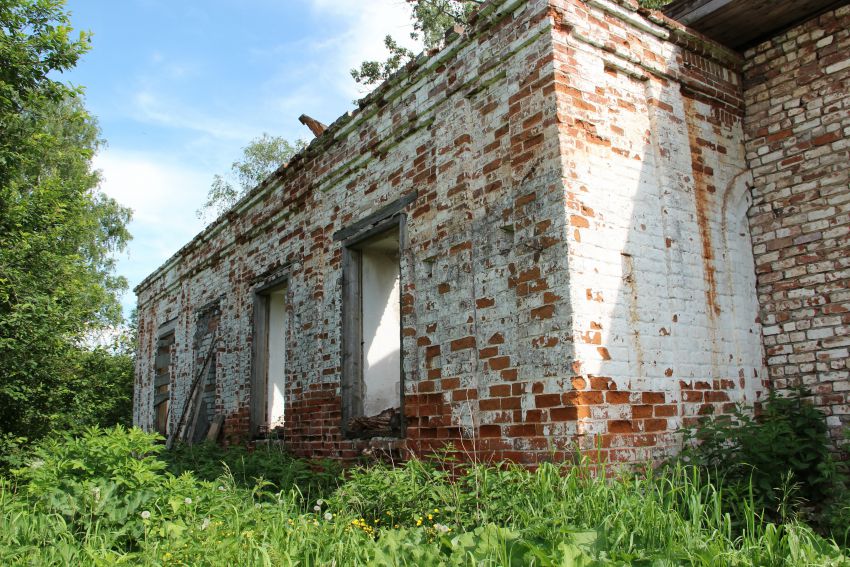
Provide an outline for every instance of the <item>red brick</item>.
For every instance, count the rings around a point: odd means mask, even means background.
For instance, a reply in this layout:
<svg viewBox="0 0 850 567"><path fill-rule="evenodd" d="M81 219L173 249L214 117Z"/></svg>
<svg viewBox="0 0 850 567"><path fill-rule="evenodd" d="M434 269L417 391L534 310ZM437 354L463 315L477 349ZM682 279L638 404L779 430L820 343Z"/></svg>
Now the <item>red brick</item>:
<svg viewBox="0 0 850 567"><path fill-rule="evenodd" d="M576 407L560 407L558 408L553 408L549 410L550 417L552 421L574 421L578 419L578 412Z"/></svg>
<svg viewBox="0 0 850 567"><path fill-rule="evenodd" d="M644 392L641 397L644 404L661 404L665 403L665 394L660 392Z"/></svg>
<svg viewBox="0 0 850 567"><path fill-rule="evenodd" d="M458 339L451 341L450 346L452 352L466 349L475 348L476 344L476 340L474 336L470 336Z"/></svg>
<svg viewBox="0 0 850 567"><path fill-rule="evenodd" d="M609 404L625 404L629 403L630 399L630 393L622 391L608 391L605 398Z"/></svg>
<svg viewBox="0 0 850 567"><path fill-rule="evenodd" d="M535 406L538 408L545 408L557 406L561 405L561 394L539 394L535 396Z"/></svg>
<svg viewBox="0 0 850 567"><path fill-rule="evenodd" d="M627 420L612 420L608 422L608 429L609 433L633 433L633 425L631 421Z"/></svg>

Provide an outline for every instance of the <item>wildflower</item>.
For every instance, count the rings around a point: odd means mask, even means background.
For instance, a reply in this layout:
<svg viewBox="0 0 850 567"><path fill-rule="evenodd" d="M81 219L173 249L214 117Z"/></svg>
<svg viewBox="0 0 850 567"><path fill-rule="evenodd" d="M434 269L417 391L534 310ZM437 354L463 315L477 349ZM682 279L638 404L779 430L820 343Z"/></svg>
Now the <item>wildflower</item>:
<svg viewBox="0 0 850 567"><path fill-rule="evenodd" d="M151 516L151 512L147 510L145 510L140 513L140 515L141 517L146 520L150 518Z"/></svg>
<svg viewBox="0 0 850 567"><path fill-rule="evenodd" d="M435 514L437 514L441 511L437 508L433 508L435 509L433 510Z"/></svg>
<svg viewBox="0 0 850 567"><path fill-rule="evenodd" d="M428 515L428 520L433 520L433 515L429 514Z"/></svg>
<svg viewBox="0 0 850 567"><path fill-rule="evenodd" d="M101 496L99 487L93 487L91 491L96 502L100 500L100 496Z"/></svg>
<svg viewBox="0 0 850 567"><path fill-rule="evenodd" d="M439 523L435 523L437 524L434 524L434 528L441 533L447 533L451 529L447 526Z"/></svg>
<svg viewBox="0 0 850 567"><path fill-rule="evenodd" d="M170 559L172 556L173 555L169 552L167 552L163 555L163 559L166 560Z"/></svg>
<svg viewBox="0 0 850 567"><path fill-rule="evenodd" d="M191 497L186 497L184 500L185 503L188 504L192 504L193 501Z"/></svg>
<svg viewBox="0 0 850 567"><path fill-rule="evenodd" d="M210 523L211 523L209 518L205 518L202 523L200 528L201 530L205 530L209 527Z"/></svg>
<svg viewBox="0 0 850 567"><path fill-rule="evenodd" d="M226 489L225 487L220 485L218 488L218 490L223 492L227 490Z"/></svg>
<svg viewBox="0 0 850 567"><path fill-rule="evenodd" d="M416 526L421 526L423 522L421 518L418 518L416 522Z"/></svg>
<svg viewBox="0 0 850 567"><path fill-rule="evenodd" d="M328 512L327 511L324 515L324 519L328 521L330 521L333 517L332 513Z"/></svg>
<svg viewBox="0 0 850 567"><path fill-rule="evenodd" d="M31 467L32 468L36 469L41 467L44 465L44 461L41 459L37 459L33 461L32 460Z"/></svg>
<svg viewBox="0 0 850 567"><path fill-rule="evenodd" d="M317 505L313 507L314 511L319 512L321 510L321 506Z"/></svg>
<svg viewBox="0 0 850 567"><path fill-rule="evenodd" d="M322 499L318 499L316 503L317 503L318 506L322 506L324 504L324 500Z"/></svg>

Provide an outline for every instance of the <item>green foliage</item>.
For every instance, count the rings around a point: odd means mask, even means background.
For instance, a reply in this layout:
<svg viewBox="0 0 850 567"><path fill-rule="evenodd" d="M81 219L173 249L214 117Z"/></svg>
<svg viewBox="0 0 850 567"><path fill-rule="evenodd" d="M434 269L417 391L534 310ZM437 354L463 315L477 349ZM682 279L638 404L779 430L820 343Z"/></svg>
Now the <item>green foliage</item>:
<svg viewBox="0 0 850 567"><path fill-rule="evenodd" d="M216 174L207 196L207 200L196 213L199 218L216 217L229 209L244 195L259 184L283 164L288 162L295 154L305 147L306 143L301 139L292 144L284 138L263 133L260 137L253 139L242 151L242 157L232 163L230 172L224 175Z"/></svg>
<svg viewBox="0 0 850 567"><path fill-rule="evenodd" d="M250 450L243 446L222 447L213 443L205 443L198 445L179 445L162 456L169 463L169 470L176 475L190 472L199 479L213 481L226 472L238 486L249 489L259 485L279 491L298 490L305 502L310 502L333 491L339 483L341 468L338 462L298 459L277 446L259 446Z"/></svg>
<svg viewBox="0 0 850 567"><path fill-rule="evenodd" d="M426 49L441 48L445 37L445 31L455 25L464 25L477 7L483 4L483 0L408 0L412 8L411 17L413 21L414 30L410 35L413 40L421 39ZM350 70L356 82L366 85L374 85L383 81L413 58L414 52L402 47L392 36L386 35L384 43L389 55L385 61L368 61L361 63L359 68Z"/></svg>
<svg viewBox="0 0 850 567"><path fill-rule="evenodd" d="M534 472L516 467L455 466L452 475L436 464L415 461L397 469L381 465L357 468L337 489L329 483L315 489L329 491L320 499L303 500L296 485L276 493L265 481L250 486L229 473L207 482L188 472L176 476L167 470L157 435L117 428L105 431L91 429L78 438L64 437L44 442L11 481L0 481L0 563L6 565L132 564L249 565L532 565L585 566L608 565L774 566L850 564L835 545L794 520L782 525L769 524L749 509L742 532L734 534L721 492L701 477L698 469L681 467L612 479L597 476L584 464L567 468L545 463ZM283 460L281 467L299 467L290 456L242 452L240 459L275 468L274 457ZM177 460L202 465L223 455L208 447L190 456L185 448ZM304 475L291 475L295 482L314 482Z"/></svg>
<svg viewBox="0 0 850 567"><path fill-rule="evenodd" d="M516 467L502 469L479 466L456 470L455 478L430 463L413 462L397 470L386 466L363 467L352 472L350 480L324 499L303 503L295 489L272 494L265 485L243 488L229 475L210 482L196 480L189 472L176 478L159 457L155 436L119 428L104 433L93 429L80 438L47 441L16 478L17 485L0 484L0 560L5 564L35 563L42 564L105 563L223 565L283 564L394 565L570 565L636 564L675 565L847 565L837 548L801 524L769 525L751 514L742 536L732 537L729 518L721 512L722 496L692 470L672 469L659 476L647 475L610 480L595 477L581 466L566 470L547 463L533 473ZM206 447L192 457L197 463L220 456ZM271 465L272 456L254 453L240 457ZM360 514L367 509L383 517L369 521Z"/></svg>
<svg viewBox="0 0 850 567"><path fill-rule="evenodd" d="M421 40L426 49L439 49L443 47L446 31L456 25L465 26L478 7L483 4L485 0L407 0L411 7L411 17L414 29L409 36L415 40ZM386 35L384 41L389 56L383 61L370 60L362 63L350 72L356 82L368 86L373 86L388 79L391 75L413 59L414 53L401 45L391 35ZM660 8L673 0L638 0L641 6L647 8Z"/></svg>
<svg viewBox="0 0 850 567"><path fill-rule="evenodd" d="M78 351L70 388L76 392L66 408L60 408L74 421L65 425L69 432L82 427L121 425L128 427L132 425L134 364L133 356L127 352L116 351L103 347L92 349L82 349Z"/></svg>
<svg viewBox="0 0 850 567"><path fill-rule="evenodd" d="M384 44L389 54L386 60L382 61L371 60L361 63L360 67L356 69L351 69L350 73L356 82L368 85L373 85L385 80L414 57L414 53L410 50L402 46L390 35L386 35L384 39Z"/></svg>
<svg viewBox="0 0 850 567"><path fill-rule="evenodd" d="M129 237L126 227L131 212L98 191L99 174L91 168L91 159L101 144L97 122L84 108L79 91L55 80L56 74L72 67L90 45L87 33L73 38L67 15L60 0L18 0L0 3L0 169L0 361L0 434L6 439L37 438L51 431L90 422L103 407L76 413L80 396L99 399L92 388L104 384L114 393L112 386L121 381L126 402L127 382L127 359L107 362L102 352L88 353L83 345L90 334L105 327L113 327L122 320L116 294L127 286L124 278L114 276L114 253L123 249ZM6 443L1 460L10 461L13 452Z"/></svg>
<svg viewBox="0 0 850 567"><path fill-rule="evenodd" d="M15 176L21 163L30 161L34 149L31 134L37 128L43 113L49 112L52 103L57 103L76 92L52 78L51 73L72 68L83 53L89 49L89 36L85 32L72 39L68 15L63 11L63 0L19 0L0 2L0 26L3 32L0 36L0 185L4 185Z"/></svg>
<svg viewBox="0 0 850 567"><path fill-rule="evenodd" d="M808 392L801 390L788 397L782 397L773 392L763 405L760 413L754 419L752 408L739 408L731 415L713 416L702 422L691 434L681 458L686 462L707 471L721 479L725 489L731 495L730 502L743 502L750 499L758 512L763 511L776 520L784 520L798 511L802 504L819 505L828 500L836 485L836 468L829 451L826 423L823 415L807 401ZM732 510L738 518L743 512L735 506Z"/></svg>
<svg viewBox="0 0 850 567"><path fill-rule="evenodd" d="M639 0L640 5L645 8L654 9L659 9L673 1L674 0Z"/></svg>

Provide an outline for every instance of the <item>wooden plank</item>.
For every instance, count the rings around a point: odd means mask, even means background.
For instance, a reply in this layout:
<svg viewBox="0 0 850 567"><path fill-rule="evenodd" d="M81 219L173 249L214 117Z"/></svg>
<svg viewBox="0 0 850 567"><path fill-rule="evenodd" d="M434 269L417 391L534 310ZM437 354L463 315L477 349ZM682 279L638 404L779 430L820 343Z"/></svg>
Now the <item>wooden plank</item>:
<svg viewBox="0 0 850 567"><path fill-rule="evenodd" d="M153 406L156 407L165 402L169 400L170 394L169 392L162 392L164 393L159 393L154 396L154 401Z"/></svg>
<svg viewBox="0 0 850 567"><path fill-rule="evenodd" d="M175 429L171 431L166 442L166 448L171 449L177 439L185 439L185 422L186 418L196 394L196 390L200 390L199 386L201 379L205 377L208 366L216 350L218 338L215 336L211 339L209 348L202 367L200 371L194 378L190 387L188 399L185 400L180 416L176 425Z"/></svg>
<svg viewBox="0 0 850 567"><path fill-rule="evenodd" d="M382 221L387 219L400 212L409 204L416 200L419 191L414 191L383 207L377 211L357 222L334 233L333 238L334 241L341 241L346 240Z"/></svg>
<svg viewBox="0 0 850 567"><path fill-rule="evenodd" d="M741 50L756 44L782 32L791 27L815 17L824 12L849 3L850 0L681 0L665 6L663 10L666 15L687 25L699 32L730 48Z"/></svg>
<svg viewBox="0 0 850 567"><path fill-rule="evenodd" d="M209 428L206 435L206 441L215 442L217 441L225 420L225 416L220 414L216 414L213 418Z"/></svg>
<svg viewBox="0 0 850 567"><path fill-rule="evenodd" d="M267 295L255 293L253 303L253 314L254 332L252 340L252 361L250 379L250 407L249 434L252 439L258 435L259 429L265 420L265 410L267 402L266 380L267 370L267 359L269 299Z"/></svg>
<svg viewBox="0 0 850 567"><path fill-rule="evenodd" d="M361 251L347 248L343 251L343 285L342 318L343 323L342 342L343 361L342 366L341 388L343 429L345 430L348 419L360 415L362 406L362 326L361 319L362 315L361 270Z"/></svg>
<svg viewBox="0 0 850 567"><path fill-rule="evenodd" d="M665 15L682 23L688 25L735 0L684 0L677 2L673 2L663 8Z"/></svg>
<svg viewBox="0 0 850 567"><path fill-rule="evenodd" d="M198 429L201 422L201 416L205 414L205 404L203 392L202 388L196 388L194 395L194 399L191 412L192 418L190 424L185 431L183 436L183 440L192 445L196 440ZM207 426L205 418L203 421L203 426ZM205 430L201 436L205 435L206 431Z"/></svg>
<svg viewBox="0 0 850 567"><path fill-rule="evenodd" d="M405 319L403 306L401 304L403 294L399 292L399 344L400 348L399 365L399 386L400 398L399 402L398 429L396 433L400 438L406 437L405 400L405 384L406 380L405 369L404 343L405 339L404 335ZM401 269L403 261L408 254L409 250L408 246L407 221L406 215L401 215L399 222L399 291L405 289L405 279ZM410 254L410 267L414 261L412 253Z"/></svg>

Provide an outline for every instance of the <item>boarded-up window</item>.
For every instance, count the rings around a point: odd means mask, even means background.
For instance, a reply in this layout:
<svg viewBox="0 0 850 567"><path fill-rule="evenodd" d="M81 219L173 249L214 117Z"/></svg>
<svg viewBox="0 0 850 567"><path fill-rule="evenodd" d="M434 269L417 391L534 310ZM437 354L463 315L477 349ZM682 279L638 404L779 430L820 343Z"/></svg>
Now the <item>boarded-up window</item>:
<svg viewBox="0 0 850 567"><path fill-rule="evenodd" d="M172 391L172 354L174 342L174 334L173 330L161 335L157 343L155 362L154 390L155 430L163 435L167 435L168 429L171 389Z"/></svg>

